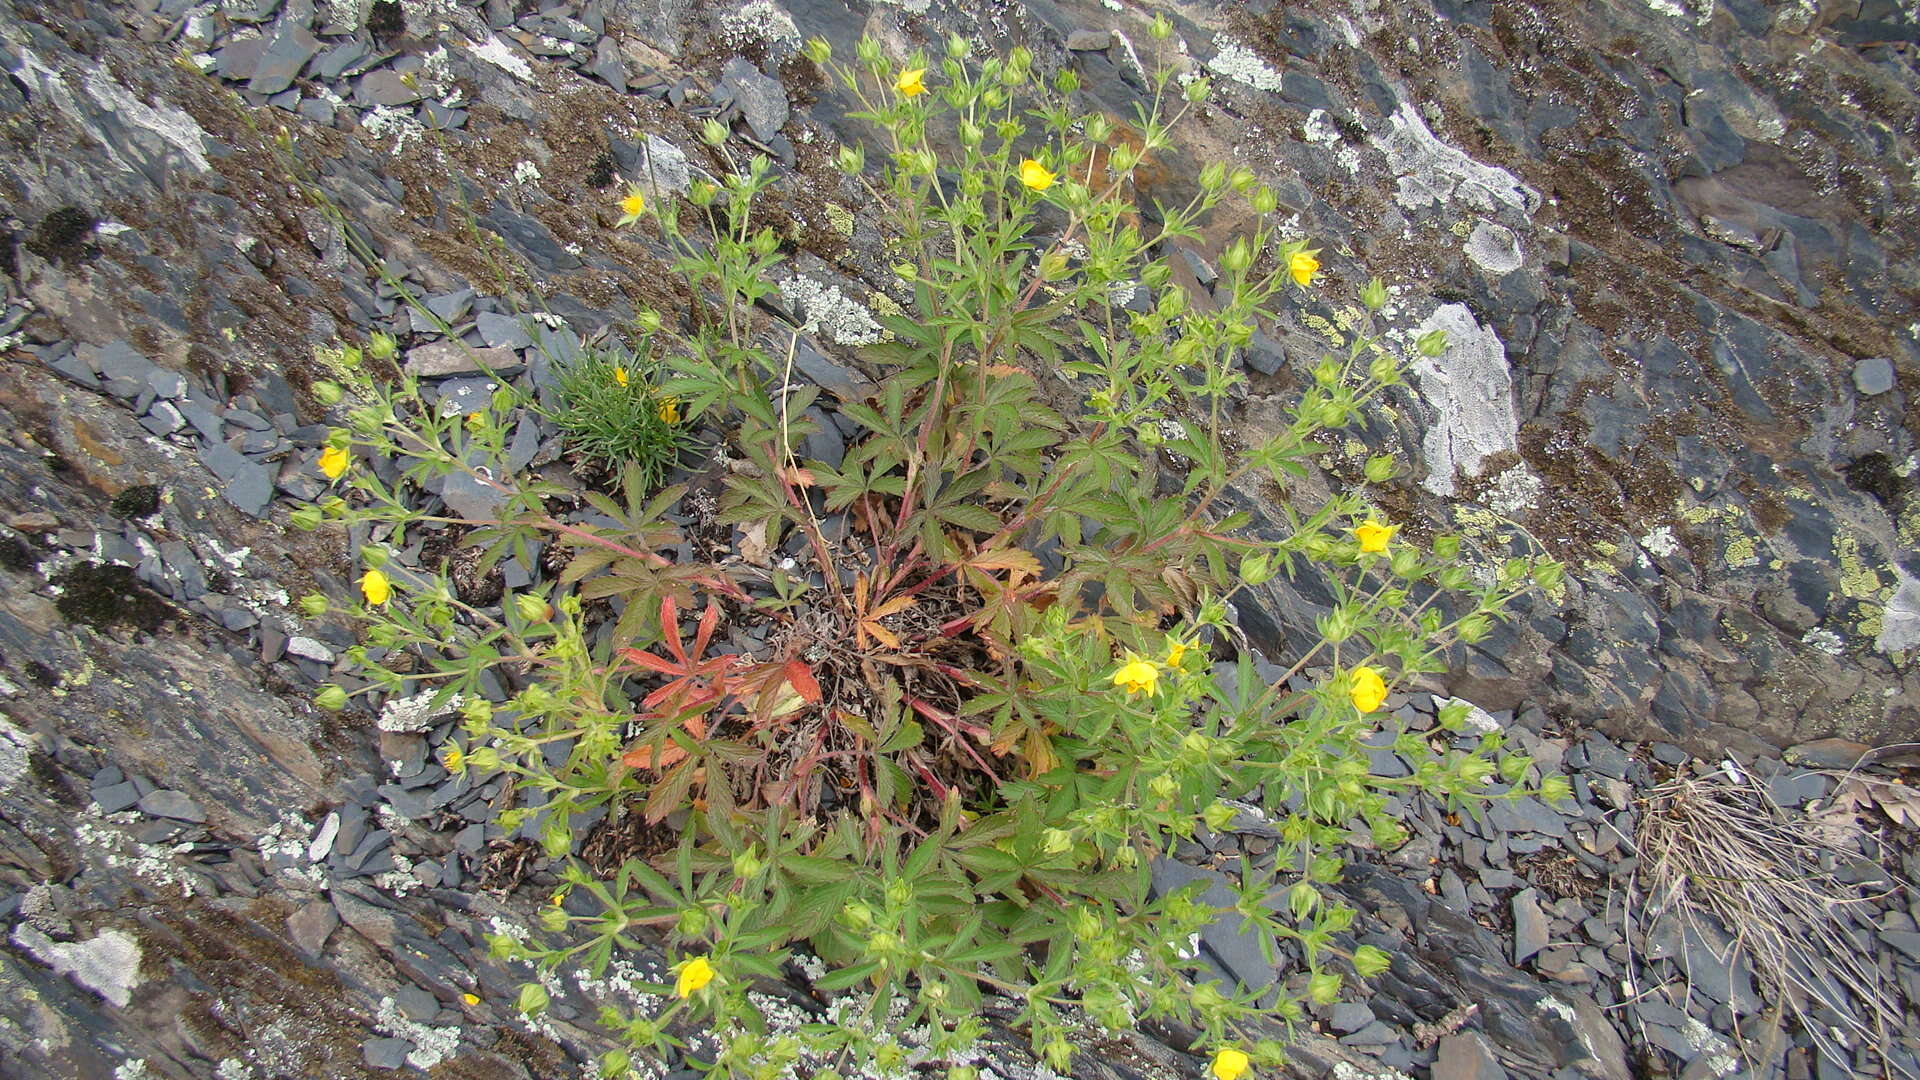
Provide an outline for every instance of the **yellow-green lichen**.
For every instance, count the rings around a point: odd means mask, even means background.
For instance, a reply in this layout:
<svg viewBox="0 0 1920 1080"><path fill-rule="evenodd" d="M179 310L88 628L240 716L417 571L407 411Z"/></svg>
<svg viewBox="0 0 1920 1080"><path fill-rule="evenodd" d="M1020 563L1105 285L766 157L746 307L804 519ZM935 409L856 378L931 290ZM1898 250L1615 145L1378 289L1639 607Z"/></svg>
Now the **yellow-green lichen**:
<svg viewBox="0 0 1920 1080"><path fill-rule="evenodd" d="M1878 573L1861 560L1858 539L1844 531L1834 537L1834 554L1840 569L1840 584L1843 595L1856 599L1871 600L1881 600L1883 584Z"/></svg>
<svg viewBox="0 0 1920 1080"><path fill-rule="evenodd" d="M854 235L856 220L852 212L836 203L828 203L824 211L829 227L844 239L851 239Z"/></svg>
<svg viewBox="0 0 1920 1080"><path fill-rule="evenodd" d="M1759 564L1755 539L1749 536L1737 536L1728 540L1724 553L1726 564L1732 568L1742 568Z"/></svg>

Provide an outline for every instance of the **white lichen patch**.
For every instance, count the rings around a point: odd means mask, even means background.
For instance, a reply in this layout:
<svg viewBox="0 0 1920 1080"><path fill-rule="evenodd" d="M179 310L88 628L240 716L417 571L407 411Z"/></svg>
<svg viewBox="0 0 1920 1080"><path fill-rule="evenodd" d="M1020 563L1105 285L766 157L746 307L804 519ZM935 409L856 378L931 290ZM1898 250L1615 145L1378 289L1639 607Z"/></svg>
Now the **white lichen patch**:
<svg viewBox="0 0 1920 1080"><path fill-rule="evenodd" d="M1656 557L1668 557L1680 552L1680 543L1671 526L1663 525L1651 530L1637 542L1648 553Z"/></svg>
<svg viewBox="0 0 1920 1080"><path fill-rule="evenodd" d="M1306 142L1328 148L1337 164L1353 175L1357 175L1360 167L1360 158L1357 148L1346 143L1323 109L1316 108L1311 110L1302 127L1302 136Z"/></svg>
<svg viewBox="0 0 1920 1080"><path fill-rule="evenodd" d="M523 160L515 163L512 174L512 179L515 184L526 184L541 179L542 173L536 164L531 161Z"/></svg>
<svg viewBox="0 0 1920 1080"><path fill-rule="evenodd" d="M804 276L796 275L781 282L778 287L783 298L798 310L804 320L802 330L821 334L838 344L852 346L875 344L887 339L889 335L875 320L868 309L842 293L838 286L827 286Z"/></svg>
<svg viewBox="0 0 1920 1080"><path fill-rule="evenodd" d="M11 942L60 975L68 975L115 1006L126 1007L139 983L140 947L136 938L120 930L107 930L84 942L56 942L26 922L14 927Z"/></svg>
<svg viewBox="0 0 1920 1080"><path fill-rule="evenodd" d="M1499 722L1486 710L1471 702L1461 698L1450 698L1437 703L1439 707L1465 706L1468 710L1463 721L1468 727L1482 734L1491 734L1500 732L1502 728Z"/></svg>
<svg viewBox="0 0 1920 1080"><path fill-rule="evenodd" d="M1482 496L1482 501L1497 514L1512 517L1536 508L1544 489L1544 482L1524 463L1517 463L1493 477Z"/></svg>
<svg viewBox="0 0 1920 1080"><path fill-rule="evenodd" d="M1520 268L1524 263L1524 254L1516 234L1506 227L1482 220L1474 226L1464 247L1464 252L1473 263L1489 274L1504 275Z"/></svg>
<svg viewBox="0 0 1920 1080"><path fill-rule="evenodd" d="M1518 422L1512 398L1512 380L1503 344L1490 328L1481 327L1464 304L1442 305L1417 328L1416 335L1444 329L1448 337L1446 351L1438 358L1417 357L1410 369L1421 395L1437 415L1424 434L1422 447L1430 474L1422 485L1436 495L1450 496L1456 493L1456 475L1477 476L1482 462L1492 454L1518 452Z"/></svg>
<svg viewBox="0 0 1920 1080"><path fill-rule="evenodd" d="M1880 630L1875 640L1875 647L1884 654L1891 654L1911 649L1920 644L1920 581L1895 564L1892 568L1896 578L1897 586L1882 613Z"/></svg>
<svg viewBox="0 0 1920 1080"><path fill-rule="evenodd" d="M4 714L0 714L0 794L9 791L27 773L29 766L29 736L17 727Z"/></svg>
<svg viewBox="0 0 1920 1080"><path fill-rule="evenodd" d="M1806 632L1801 639L1802 643L1828 655L1838 657L1845 653L1845 640L1836 632L1826 628L1816 627Z"/></svg>
<svg viewBox="0 0 1920 1080"><path fill-rule="evenodd" d="M735 49L754 44L770 46L776 54L786 55L797 51L803 38L790 14L772 0L751 0L720 19L721 36L726 43Z"/></svg>
<svg viewBox="0 0 1920 1080"><path fill-rule="evenodd" d="M393 733L416 733L426 731L439 718L462 708L465 703L464 695L454 694L436 708L435 699L439 692L435 690L426 690L404 698L389 699L383 706L375 725L381 730Z"/></svg>
<svg viewBox="0 0 1920 1080"><path fill-rule="evenodd" d="M414 119L412 111L386 106L376 105L367 110L361 121L362 129L377 143L391 136L392 144L387 150L391 155L397 157L405 153L409 144L414 141L425 137L426 129Z"/></svg>
<svg viewBox="0 0 1920 1080"><path fill-rule="evenodd" d="M467 51L472 57L487 62L524 82L532 82L534 77L531 66L496 35L490 35L486 41L469 44Z"/></svg>
<svg viewBox="0 0 1920 1080"><path fill-rule="evenodd" d="M179 889L183 898L190 898L198 892L197 880L192 874L180 867L174 856L174 850L159 846L142 844L112 825L131 824L141 819L134 811L128 811L104 819L97 807L90 804L75 827L75 839L104 867L129 873L155 886Z"/></svg>
<svg viewBox="0 0 1920 1080"><path fill-rule="evenodd" d="M1278 92L1282 89L1282 76L1263 61L1246 45L1230 37L1223 36L1217 40L1219 47L1215 56L1206 62L1206 68L1216 75L1263 91Z"/></svg>
<svg viewBox="0 0 1920 1080"><path fill-rule="evenodd" d="M1375 147L1386 155L1390 169L1398 180L1397 200L1404 209L1418 209L1458 199L1489 214L1508 208L1530 217L1540 204L1541 196L1504 169L1483 164L1435 136L1419 112L1411 103L1403 102L1390 120L1390 130L1374 139Z"/></svg>
<svg viewBox="0 0 1920 1080"><path fill-rule="evenodd" d="M401 1013L394 999L387 997L380 1000L374 1020L375 1028L385 1034L411 1042L415 1048L406 1056L407 1063L423 1071L430 1071L457 1054L460 1042L460 1030L459 1026L435 1027L410 1020Z"/></svg>

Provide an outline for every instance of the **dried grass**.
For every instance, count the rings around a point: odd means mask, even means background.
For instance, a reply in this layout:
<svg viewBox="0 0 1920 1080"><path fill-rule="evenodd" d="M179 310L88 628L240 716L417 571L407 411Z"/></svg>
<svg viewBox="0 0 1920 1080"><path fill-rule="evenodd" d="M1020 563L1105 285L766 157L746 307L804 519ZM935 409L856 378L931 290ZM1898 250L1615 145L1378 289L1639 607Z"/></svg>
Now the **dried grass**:
<svg viewBox="0 0 1920 1080"><path fill-rule="evenodd" d="M1682 776L1661 784L1643 797L1636 839L1649 889L1640 924L1649 929L1662 917L1677 917L1708 941L1718 936L1704 925L1708 916L1733 937L1728 964L1748 956L1774 1012L1785 1011L1836 1063L1853 1060L1840 1041L1884 1047L1904 1029L1900 989L1881 973L1876 948L1863 948L1859 935L1873 935L1870 917L1874 902L1904 887L1884 866L1874 864L1884 876L1879 882L1844 881L1839 872L1867 861L1861 843L1866 832L1856 819L1798 812L1777 806L1763 781L1728 769L1702 777ZM1882 1073L1890 1076L1897 1067L1887 1064Z"/></svg>

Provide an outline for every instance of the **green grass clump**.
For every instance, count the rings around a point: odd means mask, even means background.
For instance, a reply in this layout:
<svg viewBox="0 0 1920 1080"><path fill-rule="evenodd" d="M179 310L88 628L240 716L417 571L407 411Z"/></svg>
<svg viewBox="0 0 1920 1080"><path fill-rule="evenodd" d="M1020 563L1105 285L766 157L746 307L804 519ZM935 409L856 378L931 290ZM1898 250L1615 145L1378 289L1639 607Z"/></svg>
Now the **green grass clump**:
<svg viewBox="0 0 1920 1080"><path fill-rule="evenodd" d="M679 400L660 392L651 365L617 351L595 350L556 368L558 404L547 416L564 434L569 448L588 464L613 472L636 469L645 488L657 487L691 443Z"/></svg>

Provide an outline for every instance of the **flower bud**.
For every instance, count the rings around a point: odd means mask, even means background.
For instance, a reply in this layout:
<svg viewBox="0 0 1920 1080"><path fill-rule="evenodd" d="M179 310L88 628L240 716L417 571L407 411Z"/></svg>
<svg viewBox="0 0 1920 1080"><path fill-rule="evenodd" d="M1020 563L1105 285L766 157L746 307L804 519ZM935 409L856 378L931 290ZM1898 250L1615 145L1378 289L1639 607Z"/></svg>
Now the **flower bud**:
<svg viewBox="0 0 1920 1080"><path fill-rule="evenodd" d="M1096 143L1104 143L1112 133L1112 123L1104 116L1094 113L1086 118L1083 127L1085 137L1090 141Z"/></svg>
<svg viewBox="0 0 1920 1080"><path fill-rule="evenodd" d="M1209 193L1216 192L1224 187L1226 179L1226 163L1216 161L1203 168L1199 181L1202 190Z"/></svg>
<svg viewBox="0 0 1920 1080"><path fill-rule="evenodd" d="M1447 350L1448 336L1446 331L1442 329L1434 329L1416 339L1416 346L1421 355L1428 358L1438 358Z"/></svg>
<svg viewBox="0 0 1920 1080"><path fill-rule="evenodd" d="M1394 475L1395 467L1395 460L1391 454L1381 454L1370 457L1363 468L1367 480L1373 483L1384 483Z"/></svg>
<svg viewBox="0 0 1920 1080"><path fill-rule="evenodd" d="M682 937L693 938L705 932L709 921L707 912L702 908L695 906L682 909L676 923L676 930Z"/></svg>
<svg viewBox="0 0 1920 1080"><path fill-rule="evenodd" d="M831 44L822 37L817 36L807 40L803 48L804 55L811 61L817 65L824 65L831 59Z"/></svg>
<svg viewBox="0 0 1920 1080"><path fill-rule="evenodd" d="M855 900L842 908L842 914L849 925L855 929L865 929L872 925L872 910L865 902Z"/></svg>
<svg viewBox="0 0 1920 1080"><path fill-rule="evenodd" d="M970 55L971 45L965 38L958 34L948 36L945 45L946 56L955 60L964 60Z"/></svg>
<svg viewBox="0 0 1920 1080"><path fill-rule="evenodd" d="M1235 273L1244 272L1251 264L1251 253L1250 246L1245 237L1235 239L1220 257L1221 269Z"/></svg>
<svg viewBox="0 0 1920 1080"><path fill-rule="evenodd" d="M1388 296L1386 288L1380 278L1376 276L1360 291L1360 299L1369 311L1379 311L1385 306Z"/></svg>
<svg viewBox="0 0 1920 1080"><path fill-rule="evenodd" d="M1210 80L1204 77L1194 79L1186 85L1184 95L1187 102L1197 104L1205 101L1210 93Z"/></svg>
<svg viewBox="0 0 1920 1080"><path fill-rule="evenodd" d="M471 749L467 753L465 759L467 763L471 768L483 773L494 772L500 768L500 759L497 749L490 746L482 746Z"/></svg>
<svg viewBox="0 0 1920 1080"><path fill-rule="evenodd" d="M338 383L328 380L321 380L313 383L311 388L315 398L322 406L329 408L339 403L344 397L344 390Z"/></svg>
<svg viewBox="0 0 1920 1080"><path fill-rule="evenodd" d="M1080 84L1078 77L1075 73L1069 70L1062 70L1056 76L1053 82L1054 89L1061 94L1070 94L1078 89Z"/></svg>
<svg viewBox="0 0 1920 1080"><path fill-rule="evenodd" d="M1159 800L1169 800L1177 793L1177 783L1171 776L1165 773L1161 773L1153 778L1148 785L1149 793Z"/></svg>
<svg viewBox="0 0 1920 1080"><path fill-rule="evenodd" d="M1386 971L1391 965L1391 957L1384 951L1372 945L1361 945L1354 951L1353 962L1356 973L1365 979Z"/></svg>
<svg viewBox="0 0 1920 1080"><path fill-rule="evenodd" d="M1133 169L1139 162L1139 152L1130 145L1123 144L1112 149L1108 161L1108 168L1111 173L1124 174Z"/></svg>
<svg viewBox="0 0 1920 1080"><path fill-rule="evenodd" d="M383 332L376 331L371 336L367 349L367 354L379 361L391 361L397 354L398 348L397 341L394 337Z"/></svg>
<svg viewBox="0 0 1920 1080"><path fill-rule="evenodd" d="M299 507L290 513L289 518L291 525L303 531L312 531L320 525L322 518L322 511L316 506L309 505Z"/></svg>
<svg viewBox="0 0 1920 1080"><path fill-rule="evenodd" d="M880 42L870 35L865 35L856 43L856 56L861 62L866 64L883 63L885 59Z"/></svg>
<svg viewBox="0 0 1920 1080"><path fill-rule="evenodd" d="M1342 978L1338 973L1317 973L1309 977L1308 998L1316 1004L1329 1005L1338 1000Z"/></svg>
<svg viewBox="0 0 1920 1080"><path fill-rule="evenodd" d="M1228 181L1231 187L1237 192L1244 193L1256 183L1257 178L1250 168L1243 166L1236 166L1229 175Z"/></svg>
<svg viewBox="0 0 1920 1080"><path fill-rule="evenodd" d="M1157 13L1148 29L1149 36L1156 40L1165 40L1171 36L1174 28L1171 22L1164 13Z"/></svg>
<svg viewBox="0 0 1920 1080"><path fill-rule="evenodd" d="M344 709L348 702L348 695L342 687L333 684L329 684L322 687L314 696L313 701L316 707L329 712L338 712Z"/></svg>
<svg viewBox="0 0 1920 1080"><path fill-rule="evenodd" d="M958 127L958 135L961 142L964 146L973 147L980 145L984 137L984 131L979 124L969 119L961 122Z"/></svg>
<svg viewBox="0 0 1920 1080"><path fill-rule="evenodd" d="M533 1015L546 1009L550 1002L549 993L537 983L526 983L521 986L517 1000L517 1007L522 1014Z"/></svg>
<svg viewBox="0 0 1920 1080"><path fill-rule="evenodd" d="M1049 827L1042 831L1043 847L1046 854L1053 855L1063 854L1071 850L1073 846L1073 836L1069 830Z"/></svg>
<svg viewBox="0 0 1920 1080"><path fill-rule="evenodd" d="M514 607L517 615L525 622L534 624L545 623L553 617L553 609L550 603L543 597L533 593L522 593L514 596Z"/></svg>
<svg viewBox="0 0 1920 1080"><path fill-rule="evenodd" d="M548 905L541 910L540 917L542 928L548 932L557 934L564 930L568 924L569 918L567 912L561 907L557 905Z"/></svg>

